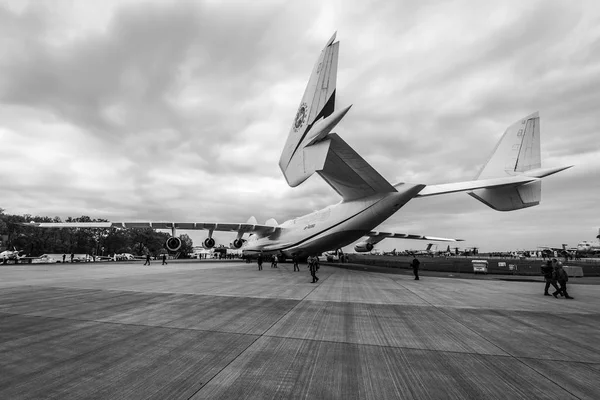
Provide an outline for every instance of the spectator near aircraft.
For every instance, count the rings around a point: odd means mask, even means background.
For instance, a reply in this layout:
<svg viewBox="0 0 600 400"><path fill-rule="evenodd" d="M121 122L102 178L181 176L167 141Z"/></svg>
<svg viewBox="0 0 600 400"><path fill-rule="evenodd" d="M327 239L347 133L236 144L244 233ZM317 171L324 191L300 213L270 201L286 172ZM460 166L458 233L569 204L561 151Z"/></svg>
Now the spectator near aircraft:
<svg viewBox="0 0 600 400"><path fill-rule="evenodd" d="M258 270L261 271L262 271L263 256L262 252L260 252L257 258Z"/></svg>
<svg viewBox="0 0 600 400"><path fill-rule="evenodd" d="M316 273L318 269L318 259L316 256L312 255L308 258L308 267L310 271L312 278L313 278L312 283L316 283L319 279L316 275Z"/></svg>
<svg viewBox="0 0 600 400"><path fill-rule="evenodd" d="M559 290L553 293L553 295L556 299L558 294L562 292L566 299L573 299L573 297L569 296L566 285L568 281L568 276L567 272L563 268L562 263L556 262L554 266L554 273L553 278L557 281L560 286Z"/></svg>
<svg viewBox="0 0 600 400"><path fill-rule="evenodd" d="M412 269L413 269L413 273L415 277L414 280L419 280L419 276L418 272L419 270L420 264L419 260L415 257L411 263Z"/></svg>
<svg viewBox="0 0 600 400"><path fill-rule="evenodd" d="M552 261L548 260L550 261L547 261L546 265L541 268L542 273L544 276L545 280L545 284L544 295L546 296L550 296L548 290L551 284L556 290L556 292L560 292L560 290L556 282L553 277L554 267L553 269Z"/></svg>

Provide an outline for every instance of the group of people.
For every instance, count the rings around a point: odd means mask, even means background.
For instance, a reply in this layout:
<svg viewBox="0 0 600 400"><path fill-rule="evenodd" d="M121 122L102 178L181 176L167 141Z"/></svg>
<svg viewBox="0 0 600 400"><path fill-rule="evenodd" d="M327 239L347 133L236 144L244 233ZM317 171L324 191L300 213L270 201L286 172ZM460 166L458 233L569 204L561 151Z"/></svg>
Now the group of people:
<svg viewBox="0 0 600 400"><path fill-rule="evenodd" d="M319 262L317 256L309 256L307 262L308 260L308 267L310 271L312 278L312 283L315 283L320 279L315 275L319 268ZM262 272L262 266L264 259L262 252L258 254L257 260L258 270ZM297 255L293 255L292 259L294 271L300 271L298 264L299 260ZM276 255L272 255L271 260L271 268L278 268L278 259Z"/></svg>
<svg viewBox="0 0 600 400"><path fill-rule="evenodd" d="M150 264L151 258L150 254L146 254L146 256L145 263L143 264L144 266L147 265L149 266ZM166 262L167 258L166 254L163 254L162 257L162 265L168 265L167 260Z"/></svg>
<svg viewBox="0 0 600 400"><path fill-rule="evenodd" d="M568 274L564 269L561 262L560 262L555 258L550 261L547 261L546 266L542 267L541 269L545 279L545 283L544 296L550 296L549 289L551 284L556 290L551 294L557 299L559 295L567 299L574 299L568 294L567 290Z"/></svg>
<svg viewBox="0 0 600 400"><path fill-rule="evenodd" d="M74 255L75 257L74 253L71 253L70 258L70 262L73 263L74 261ZM66 254L63 254L62 257L62 262L65 263L66 261Z"/></svg>

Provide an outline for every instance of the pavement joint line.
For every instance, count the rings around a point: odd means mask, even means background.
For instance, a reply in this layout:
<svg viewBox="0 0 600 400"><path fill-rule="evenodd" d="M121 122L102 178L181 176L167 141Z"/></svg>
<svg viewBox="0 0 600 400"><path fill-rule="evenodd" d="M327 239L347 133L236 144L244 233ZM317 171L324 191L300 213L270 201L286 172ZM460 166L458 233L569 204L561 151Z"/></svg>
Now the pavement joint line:
<svg viewBox="0 0 600 400"><path fill-rule="evenodd" d="M123 325L139 327L155 328L199 332L205 332L249 336L257 336L257 339L263 336L273 338L326 343L352 345L370 347L410 350L455 354L463 354L488 357L500 357L515 358L510 354L491 354L466 351L440 350L403 346L397 346L368 343L360 343L344 341L291 337L275 335L233 332L210 329L202 329L156 325L136 324L111 321L104 321L88 319L81 319L64 317L42 316L26 314L4 313L8 316L25 316L37 318L57 319L84 322L93 322L101 324ZM570 360L546 358L524 357L519 358L529 360L575 363L586 365L600 365L600 362L591 362ZM283 318L282 316L276 323ZM294 306L288 313L293 310Z"/></svg>
<svg viewBox="0 0 600 400"><path fill-rule="evenodd" d="M4 313L10 316L25 316L35 318L42 318L83 322L92 322L100 324L118 325L147 328L153 328L188 331L195 332L207 332L248 336L262 336L261 334L255 333L244 333L224 331L208 329L199 329L180 327L172 327L160 325L152 325L133 323L128 323L112 321L106 321L91 319L84 319L65 317L48 316L42 315Z"/></svg>
<svg viewBox="0 0 600 400"><path fill-rule="evenodd" d="M308 292L303 298L297 301L297 303L286 312L284 313L275 321L261 334L245 348L235 357L226 365L213 375L213 377L209 379L195 392L187 399L189 400L192 398L211 382L211 381L231 364L235 361L262 337L273 337L265 334L275 326L275 325L291 312L311 294L320 286L316 285L313 289ZM323 281L325 282L332 274L329 274Z"/></svg>
<svg viewBox="0 0 600 400"><path fill-rule="evenodd" d="M545 379L554 384L575 398L582 399L573 393L536 369L523 361L523 359L514 355L510 352L504 349L499 345L495 343L488 339L483 335L466 325L461 321L446 312L445 308L435 305L419 295L409 288L400 284L399 280L396 280L389 278L399 286L403 287L402 288L411 292L416 296L432 307L439 310L448 317L464 327L492 345L493 346L506 353L510 357L525 367L530 369Z"/></svg>

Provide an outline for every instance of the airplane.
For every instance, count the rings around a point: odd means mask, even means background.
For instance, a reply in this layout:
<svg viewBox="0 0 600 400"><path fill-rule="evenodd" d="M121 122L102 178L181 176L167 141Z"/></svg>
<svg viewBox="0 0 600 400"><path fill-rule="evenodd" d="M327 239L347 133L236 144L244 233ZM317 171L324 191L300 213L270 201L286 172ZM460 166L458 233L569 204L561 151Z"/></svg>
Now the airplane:
<svg viewBox="0 0 600 400"><path fill-rule="evenodd" d="M417 256L433 256L435 253L437 249L437 245L435 245L432 243L428 243L426 249L422 250L405 250L406 255ZM434 245L436 250L432 250L432 249Z"/></svg>
<svg viewBox="0 0 600 400"><path fill-rule="evenodd" d="M598 235L595 237L599 240L595 241L597 242L583 241L577 244L576 248L577 252L588 255L589 254L600 254L600 228L598 231Z"/></svg>
<svg viewBox="0 0 600 400"><path fill-rule="evenodd" d="M541 249L541 253L543 257L547 257L549 258L558 256L562 256L562 257L574 255L578 248L569 248L567 244L562 244L562 247L539 246L538 249Z"/></svg>
<svg viewBox="0 0 600 400"><path fill-rule="evenodd" d="M468 256L475 255L479 254L479 248L477 247L473 247L467 248L463 250L457 247L454 247L454 251L453 254L450 250L450 249L449 245L448 248L445 253L446 254L454 255L459 256Z"/></svg>
<svg viewBox="0 0 600 400"><path fill-rule="evenodd" d="M392 251L388 252L383 252L383 255L388 256L394 256L398 255L399 252L396 251L396 249L395 247Z"/></svg>
<svg viewBox="0 0 600 400"><path fill-rule="evenodd" d="M7 261L13 261L16 263L20 260L26 257L20 254L24 252L22 250L18 250L14 247L13 246L13 250L6 250L2 252L0 252L0 259L5 265Z"/></svg>
<svg viewBox="0 0 600 400"><path fill-rule="evenodd" d="M316 173L340 196L340 202L309 214L288 220L280 224L271 218L264 224L258 224L254 216L245 223L197 222L149 222L30 223L26 225L42 228L150 228L171 230L171 235L166 243L167 250L176 251L182 246L176 230L207 230L208 236L203 243L204 248L214 248L215 242L212 236L214 231L238 232L232 246L242 250L245 256L275 254L283 258L306 257L341 248L358 241L354 248L355 252L371 252L376 244L387 238L456 242L463 240L415 234L377 231L373 230L393 215L411 200L457 192L464 192L493 209L500 211L511 211L539 205L541 198L541 179L571 167L541 168L540 137L540 118L537 112L520 119L508 127L488 159L474 180L434 185L406 182L390 183L337 134L332 131L349 111L352 105L336 108L336 87L339 44L334 33L321 52L314 66L304 93L294 117L279 162L279 166L289 186L296 187ZM245 234L249 234L247 241L243 238Z"/></svg>

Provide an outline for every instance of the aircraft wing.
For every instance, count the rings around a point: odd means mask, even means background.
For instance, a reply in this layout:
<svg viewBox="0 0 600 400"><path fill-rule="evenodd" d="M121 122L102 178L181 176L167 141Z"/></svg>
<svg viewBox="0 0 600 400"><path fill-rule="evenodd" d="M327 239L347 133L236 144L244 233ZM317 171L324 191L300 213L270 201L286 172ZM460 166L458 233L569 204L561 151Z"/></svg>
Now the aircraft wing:
<svg viewBox="0 0 600 400"><path fill-rule="evenodd" d="M412 234L402 233L397 233L374 231L372 231L364 236L368 236L367 242L374 244L378 243L384 239L388 238L405 239L418 240L435 241L456 242L465 240L459 239L436 237L432 236Z"/></svg>
<svg viewBox="0 0 600 400"><path fill-rule="evenodd" d="M164 229L195 230L224 231L227 232L237 232L262 235L273 233L283 228L275 226L249 223L229 223L207 222L158 222L142 221L140 222L71 222L49 223L38 223L34 222L26 223L22 223L21 225L39 228L141 228Z"/></svg>

